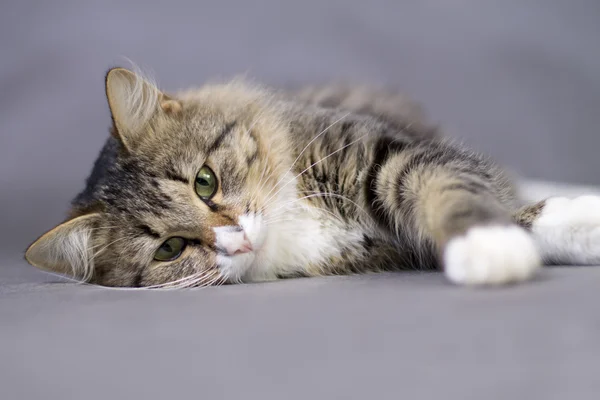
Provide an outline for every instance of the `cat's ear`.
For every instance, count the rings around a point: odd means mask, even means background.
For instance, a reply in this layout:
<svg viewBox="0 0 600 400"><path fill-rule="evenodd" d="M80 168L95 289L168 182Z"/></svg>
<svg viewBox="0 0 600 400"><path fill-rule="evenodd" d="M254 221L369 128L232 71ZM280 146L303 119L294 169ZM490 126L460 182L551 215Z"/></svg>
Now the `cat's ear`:
<svg viewBox="0 0 600 400"><path fill-rule="evenodd" d="M148 124L159 114L177 112L181 107L180 103L174 100L157 88L152 82L129 70L122 68L113 68L106 74L106 95L114 123L114 133L127 149L131 150L143 135L148 133Z"/></svg>
<svg viewBox="0 0 600 400"><path fill-rule="evenodd" d="M92 230L101 220L101 213L94 213L77 217L67 221L50 230L29 246L24 257L32 265L43 270L73 277L87 282L93 275L93 263Z"/></svg>

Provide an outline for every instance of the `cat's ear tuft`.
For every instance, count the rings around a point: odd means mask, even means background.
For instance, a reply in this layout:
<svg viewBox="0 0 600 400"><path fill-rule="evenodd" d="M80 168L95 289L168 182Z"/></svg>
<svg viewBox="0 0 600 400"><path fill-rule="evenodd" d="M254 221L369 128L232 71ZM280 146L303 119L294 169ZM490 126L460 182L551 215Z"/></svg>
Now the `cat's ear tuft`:
<svg viewBox="0 0 600 400"><path fill-rule="evenodd" d="M74 218L61 224L44 234L27 249L25 257L30 264L42 270L72 277L82 281L89 281L93 274L93 261L92 228L101 221L101 216L98 212Z"/></svg>
<svg viewBox="0 0 600 400"><path fill-rule="evenodd" d="M129 70L122 68L113 68L106 74L106 93L109 106L115 126L115 133L127 149L131 150L145 133L152 118L159 112L165 110L162 106L166 97L151 81Z"/></svg>

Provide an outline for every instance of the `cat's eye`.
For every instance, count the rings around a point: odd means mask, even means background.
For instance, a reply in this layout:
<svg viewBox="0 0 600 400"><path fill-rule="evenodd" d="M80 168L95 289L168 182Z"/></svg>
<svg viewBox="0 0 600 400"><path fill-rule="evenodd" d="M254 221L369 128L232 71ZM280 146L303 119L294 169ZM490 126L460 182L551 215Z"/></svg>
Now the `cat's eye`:
<svg viewBox="0 0 600 400"><path fill-rule="evenodd" d="M213 197L217 190L217 179L213 171L207 166L203 166L197 174L195 181L195 190L199 197L204 200L208 200Z"/></svg>
<svg viewBox="0 0 600 400"><path fill-rule="evenodd" d="M170 261L175 259L179 257L185 248L186 244L186 240L180 237L172 237L165 241L154 254L154 259L158 261Z"/></svg>

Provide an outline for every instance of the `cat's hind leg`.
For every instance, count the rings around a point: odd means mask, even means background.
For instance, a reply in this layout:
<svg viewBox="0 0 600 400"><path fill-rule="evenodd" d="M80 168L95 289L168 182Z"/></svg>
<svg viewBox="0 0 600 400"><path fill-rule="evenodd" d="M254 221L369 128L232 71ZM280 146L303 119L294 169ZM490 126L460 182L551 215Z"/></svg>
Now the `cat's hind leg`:
<svg viewBox="0 0 600 400"><path fill-rule="evenodd" d="M531 232L543 260L546 264L589 265L600 264L600 196L587 195L571 199L563 197L555 197L521 208L514 214L514 218L517 223Z"/></svg>

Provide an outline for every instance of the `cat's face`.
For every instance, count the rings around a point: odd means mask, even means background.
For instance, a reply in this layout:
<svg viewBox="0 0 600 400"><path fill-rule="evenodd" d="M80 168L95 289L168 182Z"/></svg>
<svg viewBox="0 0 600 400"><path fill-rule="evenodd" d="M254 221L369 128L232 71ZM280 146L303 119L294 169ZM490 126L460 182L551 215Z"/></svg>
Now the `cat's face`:
<svg viewBox="0 0 600 400"><path fill-rule="evenodd" d="M107 75L107 93L114 122L114 138L109 141L86 189L74 202L73 218L44 235L28 249L26 257L33 264L41 268L90 280L101 285L126 286L188 287L239 281L261 259L270 234L270 222L275 222L295 195L295 185L290 183L288 151L283 126L263 93L232 85L210 87L182 94L175 98L168 97L129 71L117 69Z"/></svg>

